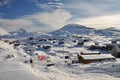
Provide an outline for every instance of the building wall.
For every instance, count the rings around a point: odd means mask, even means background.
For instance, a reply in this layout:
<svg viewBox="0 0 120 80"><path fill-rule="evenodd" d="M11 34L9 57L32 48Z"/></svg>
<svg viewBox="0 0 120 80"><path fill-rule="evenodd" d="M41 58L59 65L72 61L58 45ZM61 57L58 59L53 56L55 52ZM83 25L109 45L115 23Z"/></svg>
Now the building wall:
<svg viewBox="0 0 120 80"><path fill-rule="evenodd" d="M120 57L120 54L115 47L113 47L111 53L112 56L116 57Z"/></svg>

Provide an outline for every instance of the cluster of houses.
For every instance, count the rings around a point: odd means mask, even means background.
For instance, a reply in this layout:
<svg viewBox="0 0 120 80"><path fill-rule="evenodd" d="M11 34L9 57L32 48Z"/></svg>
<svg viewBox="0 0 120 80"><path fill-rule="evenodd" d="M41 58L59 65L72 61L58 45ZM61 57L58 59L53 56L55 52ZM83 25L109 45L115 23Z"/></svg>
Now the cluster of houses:
<svg viewBox="0 0 120 80"><path fill-rule="evenodd" d="M107 44L101 45L98 44L90 45L89 48L92 52L83 52L77 53L77 55L76 58L77 56L78 61L86 64L97 61L108 60L115 60L115 58L120 58L120 45L119 43L120 39L112 39L111 42L111 44ZM22 48L28 53L32 53L30 52L34 51L34 49L35 47L40 48L40 50L44 49L45 50L50 50L52 46L56 45L60 45L65 44L66 40L65 42L65 39L61 38L60 39L50 38L43 38L35 39L32 37L30 37L24 40L19 41L19 40L14 41L10 42L9 40L5 40L3 41L10 44L14 44L14 48L16 48L21 45L24 45L25 47L26 48ZM74 36L72 42L76 43L77 46L81 46L86 44L85 43L90 41L90 39L88 38L79 37ZM100 50L107 50L111 51L111 54L102 54L98 52L94 52L91 50L97 50L95 49ZM31 46L35 46L34 48L29 47ZM65 57L68 58L70 57Z"/></svg>
<svg viewBox="0 0 120 80"><path fill-rule="evenodd" d="M101 54L98 52L82 52L79 54L77 54L77 55L79 62L81 62L85 64L86 64L97 61L108 60L115 60L116 58L120 58L120 44L119 43L120 39L112 39L111 42L111 44L101 45L92 45L91 44L90 49L94 49L107 50L111 50L111 54Z"/></svg>

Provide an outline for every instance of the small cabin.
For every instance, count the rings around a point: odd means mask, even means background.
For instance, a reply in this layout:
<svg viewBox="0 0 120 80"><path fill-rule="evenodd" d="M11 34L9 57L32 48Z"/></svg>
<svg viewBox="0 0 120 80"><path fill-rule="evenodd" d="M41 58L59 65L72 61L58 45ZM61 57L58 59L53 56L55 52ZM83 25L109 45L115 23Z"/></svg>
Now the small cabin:
<svg viewBox="0 0 120 80"><path fill-rule="evenodd" d="M47 41L47 39L45 38L41 38L43 39L39 39L39 41Z"/></svg>
<svg viewBox="0 0 120 80"><path fill-rule="evenodd" d="M112 49L111 51L111 55L116 56L114 57L120 58L120 44L115 44Z"/></svg>
<svg viewBox="0 0 120 80"><path fill-rule="evenodd" d="M77 45L84 45L84 44L83 40L82 42L78 42Z"/></svg>
<svg viewBox="0 0 120 80"><path fill-rule="evenodd" d="M64 41L60 41L59 44L64 44L65 42Z"/></svg>
<svg viewBox="0 0 120 80"><path fill-rule="evenodd" d="M51 48L51 46L47 45L43 45L42 47L46 50Z"/></svg>
<svg viewBox="0 0 120 80"><path fill-rule="evenodd" d="M86 64L99 61L106 60L115 60L115 57L109 54L105 54L95 55L81 55L79 54L77 55L79 62Z"/></svg>
<svg viewBox="0 0 120 80"><path fill-rule="evenodd" d="M14 47L16 47L20 45L21 44L14 44Z"/></svg>
<svg viewBox="0 0 120 80"><path fill-rule="evenodd" d="M8 40L4 40L5 43L10 43L10 41Z"/></svg>
<svg viewBox="0 0 120 80"><path fill-rule="evenodd" d="M105 50L111 50L111 46L107 45L92 45L91 44L90 49L95 50L93 49Z"/></svg>
<svg viewBox="0 0 120 80"><path fill-rule="evenodd" d="M26 39L30 40L33 40L35 38L32 37L30 37Z"/></svg>

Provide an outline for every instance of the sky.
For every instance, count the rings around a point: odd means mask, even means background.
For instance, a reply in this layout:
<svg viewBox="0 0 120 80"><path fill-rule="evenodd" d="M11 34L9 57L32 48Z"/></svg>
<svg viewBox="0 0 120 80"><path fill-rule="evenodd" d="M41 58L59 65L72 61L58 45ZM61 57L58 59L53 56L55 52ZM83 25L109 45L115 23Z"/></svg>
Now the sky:
<svg viewBox="0 0 120 80"><path fill-rule="evenodd" d="M0 0L0 28L3 28L10 32L13 31L18 30L22 28L26 29L26 30L34 32L38 31L43 32L50 32L58 29L68 24L78 24L87 26L92 28L101 29L110 28L108 27L120 28L120 5L120 0Z"/></svg>

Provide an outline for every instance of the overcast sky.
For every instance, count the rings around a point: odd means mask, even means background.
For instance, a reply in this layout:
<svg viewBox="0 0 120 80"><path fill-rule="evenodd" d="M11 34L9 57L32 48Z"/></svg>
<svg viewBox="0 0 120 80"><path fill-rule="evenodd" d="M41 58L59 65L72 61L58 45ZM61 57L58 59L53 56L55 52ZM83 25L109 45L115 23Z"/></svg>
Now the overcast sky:
<svg viewBox="0 0 120 80"><path fill-rule="evenodd" d="M12 31L24 28L30 31L37 31L48 32L59 29L60 28L67 24L74 23L75 23L99 29L112 27L119 28L120 26L120 0L0 0L0 28L3 28L9 31Z"/></svg>

